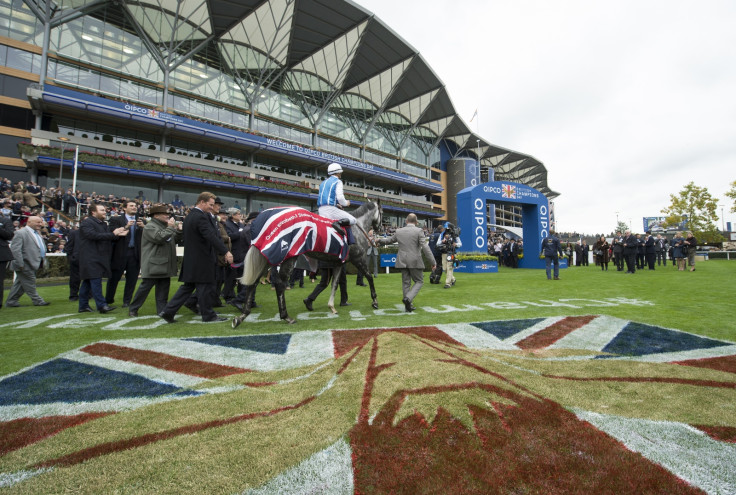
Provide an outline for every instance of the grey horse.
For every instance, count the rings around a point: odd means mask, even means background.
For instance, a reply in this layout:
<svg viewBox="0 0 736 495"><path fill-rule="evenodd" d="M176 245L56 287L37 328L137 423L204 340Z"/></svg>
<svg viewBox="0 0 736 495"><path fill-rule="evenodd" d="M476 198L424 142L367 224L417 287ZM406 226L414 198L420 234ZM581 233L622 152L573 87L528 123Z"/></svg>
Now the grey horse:
<svg viewBox="0 0 736 495"><path fill-rule="evenodd" d="M357 219L356 225L352 227L355 240L355 244L350 245L347 261L351 262L368 282L372 300L372 307L378 310L377 296L371 271L368 266L366 255L370 242L366 233L370 229L378 230L382 223L382 210L379 204L368 200L351 214ZM245 286L245 303L241 315L232 320L232 328L237 328L247 317L251 312L252 297L258 286L257 282L266 272L269 268L268 259L256 248L251 246L244 261L243 275L238 281ZM296 321L288 315L285 299L285 290L298 257L289 257L281 263L278 276L274 282L276 292L280 318L290 324ZM337 313L334 304L334 299L341 271L344 267L342 263L335 263L332 281L332 288L328 306L333 313ZM335 258L317 253L307 253L310 258L324 261L335 262Z"/></svg>

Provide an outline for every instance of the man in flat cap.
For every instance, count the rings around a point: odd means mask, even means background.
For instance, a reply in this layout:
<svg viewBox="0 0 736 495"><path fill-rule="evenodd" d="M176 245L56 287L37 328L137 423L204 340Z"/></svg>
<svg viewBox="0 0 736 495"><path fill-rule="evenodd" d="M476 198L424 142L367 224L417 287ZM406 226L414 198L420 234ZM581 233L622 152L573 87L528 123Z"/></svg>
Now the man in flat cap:
<svg viewBox="0 0 736 495"><path fill-rule="evenodd" d="M151 290L155 286L156 314L161 313L164 309L168 301L170 286L170 278L177 275L177 261L176 246L183 236L182 231L177 227L175 219L169 212L168 206L163 204L156 204L151 207L149 213L151 220L142 228L141 252L141 283L129 306L129 316L137 318L139 310L146 300Z"/></svg>

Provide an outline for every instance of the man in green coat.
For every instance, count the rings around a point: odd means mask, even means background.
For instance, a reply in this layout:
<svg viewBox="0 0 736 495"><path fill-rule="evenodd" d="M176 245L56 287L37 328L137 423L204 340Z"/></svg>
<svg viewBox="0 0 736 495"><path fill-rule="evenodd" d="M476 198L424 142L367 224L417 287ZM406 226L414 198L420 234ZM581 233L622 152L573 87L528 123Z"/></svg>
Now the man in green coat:
<svg viewBox="0 0 736 495"><path fill-rule="evenodd" d="M151 289L155 286L156 314L162 312L168 301L170 285L170 278L177 275L177 261L176 248L177 242L181 240L182 232L177 226L174 217L169 214L167 205L157 204L150 208L149 213L152 218L143 229L141 244L141 275L142 281L129 307L129 316L138 317L138 311L145 301Z"/></svg>

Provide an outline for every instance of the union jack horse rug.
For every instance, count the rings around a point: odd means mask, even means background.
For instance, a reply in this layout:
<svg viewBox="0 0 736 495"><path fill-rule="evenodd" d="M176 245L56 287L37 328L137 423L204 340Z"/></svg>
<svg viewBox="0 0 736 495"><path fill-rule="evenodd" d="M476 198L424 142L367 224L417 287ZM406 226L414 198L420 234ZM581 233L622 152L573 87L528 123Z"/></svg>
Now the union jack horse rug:
<svg viewBox="0 0 736 495"><path fill-rule="evenodd" d="M344 236L337 232L332 226L333 220L322 217L305 209L297 207L278 207L265 210L258 215L251 225L251 230L253 238L252 245L262 253L270 265L278 265L290 258L303 254L318 253L330 255L344 263L348 255L348 244Z"/></svg>

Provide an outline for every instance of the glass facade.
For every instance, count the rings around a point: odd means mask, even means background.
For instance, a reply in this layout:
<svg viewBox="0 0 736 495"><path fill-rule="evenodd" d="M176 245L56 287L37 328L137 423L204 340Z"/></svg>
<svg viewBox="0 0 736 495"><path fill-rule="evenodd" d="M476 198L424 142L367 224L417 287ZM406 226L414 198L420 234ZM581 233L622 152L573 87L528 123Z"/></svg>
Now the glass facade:
<svg viewBox="0 0 736 495"><path fill-rule="evenodd" d="M389 33L377 18L359 6L340 2L328 7L320 3L295 0L265 0L254 7L215 1L157 2L62 0L52 4L15 0L0 0L0 35L16 43L0 43L0 65L41 77L41 82L187 117L195 120L282 140L410 176L402 182L360 171L355 178L346 173L345 182L364 191L394 195L397 205L405 201L428 207L436 201L419 180L441 180L431 169L444 169L443 142L455 157L474 151L462 148L472 134L459 123L442 85L415 51ZM36 124L37 129L97 142L79 144L81 149L107 155L120 153L119 145L131 148L124 153L144 160L165 158L170 164L201 167L200 160L212 161L212 166L235 165L257 177L276 173L316 180L325 175L320 166L297 159L280 161L272 155L195 136L190 137L137 127L132 121L62 112L49 109ZM497 156L483 161L502 170L501 177L546 180L546 172L507 162ZM44 40L44 18L51 18L48 40ZM258 203L276 204L280 198L263 196ZM117 146L106 150L107 142ZM41 53L48 42L48 53Z"/></svg>

